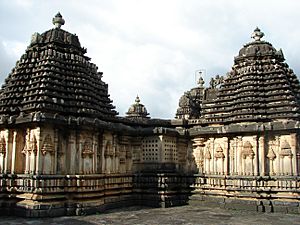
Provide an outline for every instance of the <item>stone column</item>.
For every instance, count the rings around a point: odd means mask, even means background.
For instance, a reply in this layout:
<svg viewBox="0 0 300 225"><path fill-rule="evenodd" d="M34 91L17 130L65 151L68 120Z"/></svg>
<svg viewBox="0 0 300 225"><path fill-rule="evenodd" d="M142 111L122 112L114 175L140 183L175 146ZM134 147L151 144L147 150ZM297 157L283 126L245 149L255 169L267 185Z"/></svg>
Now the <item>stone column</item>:
<svg viewBox="0 0 300 225"><path fill-rule="evenodd" d="M75 174L75 164L77 168L79 163L80 162L75 162L76 158L76 132L74 131L70 131L68 143L68 147L66 159L67 163L67 168L66 172L70 174Z"/></svg>
<svg viewBox="0 0 300 225"><path fill-rule="evenodd" d="M214 158L215 152L215 148L214 150L215 146L214 143L215 139L214 138L210 138L209 141L209 143L210 147L209 147L211 154L211 160L210 165L211 163L211 169L210 167L211 174L216 174L217 170L216 172L217 167L216 169L217 166L215 156Z"/></svg>
<svg viewBox="0 0 300 225"><path fill-rule="evenodd" d="M225 165L224 170L223 170L225 175L228 175L230 170L229 165L229 160L230 162L229 155L229 148L228 150L229 142L229 138L225 137L224 138L224 144L227 144L225 145L224 146L225 154L224 163Z"/></svg>
<svg viewBox="0 0 300 225"><path fill-rule="evenodd" d="M42 156L43 158L41 151L41 133L40 128L36 128L35 131L36 140L37 148L37 153L36 153L37 155L35 161L36 159L35 167L36 171L35 171L37 175L41 174L42 172L42 164L43 160Z"/></svg>
<svg viewBox="0 0 300 225"><path fill-rule="evenodd" d="M243 164L241 156L242 146L242 136L238 136L237 139L237 143L238 141L237 145L236 154L237 152L236 156L236 160L237 164L236 171L238 175L242 175L243 171L242 164Z"/></svg>
<svg viewBox="0 0 300 225"><path fill-rule="evenodd" d="M261 176L265 176L266 174L266 169L265 171L266 166L266 162L265 159L266 161L265 145L265 140L264 136L260 136L262 137L259 137L259 145L258 147L259 157L257 157L259 161L258 160L260 173Z"/></svg>
<svg viewBox="0 0 300 225"><path fill-rule="evenodd" d="M252 160L252 169L251 173L253 174L250 174L255 176L259 175L259 166L260 168L259 161L259 138L258 136L254 136L253 138L254 142L255 143L253 147L254 147L255 154L253 159Z"/></svg>
<svg viewBox="0 0 300 225"><path fill-rule="evenodd" d="M11 167L11 173L15 174L13 173L17 172L15 171L16 167L16 164L19 162L16 162L17 156L17 132L15 129L13 132L12 147L12 157L11 164L12 162Z"/></svg>
<svg viewBox="0 0 300 225"><path fill-rule="evenodd" d="M92 172L93 174L96 173L97 169L97 152L98 150L97 145L98 147L97 142L97 138L96 138L98 135L98 133L93 133L92 138L92 152L93 150L92 158L93 156L92 161Z"/></svg>
<svg viewBox="0 0 300 225"><path fill-rule="evenodd" d="M25 169L24 173L27 174L31 173L30 172L30 151L29 153L30 149L29 150L30 146L30 129L28 128L26 132L25 141L25 145L22 151L22 152L25 156Z"/></svg>
<svg viewBox="0 0 300 225"><path fill-rule="evenodd" d="M298 176L297 165L297 135L298 134L295 133L291 134L291 149L292 153L291 164L291 175Z"/></svg>
<svg viewBox="0 0 300 225"><path fill-rule="evenodd" d="M11 158L12 154L11 152L12 142L11 133L13 133L9 130L7 128L4 132L4 137L6 141L6 150L5 148L6 153L4 159L4 166L3 164L4 168L2 169L4 169L4 173L10 173L11 169Z"/></svg>
<svg viewBox="0 0 300 225"><path fill-rule="evenodd" d="M52 169L53 174L57 174L58 157L58 151L57 153L58 149L58 129L54 129L54 154L53 167L53 171Z"/></svg>
<svg viewBox="0 0 300 225"><path fill-rule="evenodd" d="M282 169L283 169L282 166L282 161L283 161L281 156L280 155L279 153L278 157L277 166L274 167L278 169L277 170L276 174L279 175L283 175L283 173L284 173ZM277 149L276 149L277 151L276 152L280 153L280 137L279 136L275 136L275 144Z"/></svg>
<svg viewBox="0 0 300 225"><path fill-rule="evenodd" d="M84 143L82 139L80 137L78 148L78 164L79 174L85 174L85 169L83 163L84 159L83 158L83 153L82 155L83 149L82 151Z"/></svg>

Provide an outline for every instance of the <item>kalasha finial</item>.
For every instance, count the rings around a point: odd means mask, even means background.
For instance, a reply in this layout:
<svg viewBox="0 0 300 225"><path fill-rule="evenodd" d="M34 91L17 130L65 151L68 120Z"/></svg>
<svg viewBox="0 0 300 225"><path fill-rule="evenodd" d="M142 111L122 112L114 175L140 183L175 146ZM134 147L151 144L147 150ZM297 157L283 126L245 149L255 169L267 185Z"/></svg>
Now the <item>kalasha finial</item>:
<svg viewBox="0 0 300 225"><path fill-rule="evenodd" d="M263 31L262 33L261 31L257 26L256 28L252 34L251 37L252 38L256 41L260 41L261 39L264 35Z"/></svg>
<svg viewBox="0 0 300 225"><path fill-rule="evenodd" d="M56 28L60 28L61 26L65 24L65 20L63 19L61 14L60 13L59 11L55 16L52 21Z"/></svg>
<svg viewBox="0 0 300 225"><path fill-rule="evenodd" d="M138 104L140 103L140 100L138 94L135 100L135 103Z"/></svg>
<svg viewBox="0 0 300 225"><path fill-rule="evenodd" d="M199 73L199 78L197 82L197 83L201 89L202 88L204 87L204 83L205 83L202 77L202 71L197 72Z"/></svg>

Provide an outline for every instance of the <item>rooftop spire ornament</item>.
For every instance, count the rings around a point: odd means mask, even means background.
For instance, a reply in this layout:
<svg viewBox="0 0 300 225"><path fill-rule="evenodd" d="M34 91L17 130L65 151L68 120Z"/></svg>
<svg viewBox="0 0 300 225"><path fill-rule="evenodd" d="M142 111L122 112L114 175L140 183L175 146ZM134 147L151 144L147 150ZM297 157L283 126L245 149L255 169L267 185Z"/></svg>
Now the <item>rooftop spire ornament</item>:
<svg viewBox="0 0 300 225"><path fill-rule="evenodd" d="M52 22L55 26L55 28L59 28L63 25L65 24L65 20L63 19L61 14L59 13L61 12L58 12L53 19Z"/></svg>
<svg viewBox="0 0 300 225"><path fill-rule="evenodd" d="M261 41L261 39L264 35L263 31L262 33L261 31L257 26L256 28L252 34L251 37L252 38L256 41Z"/></svg>

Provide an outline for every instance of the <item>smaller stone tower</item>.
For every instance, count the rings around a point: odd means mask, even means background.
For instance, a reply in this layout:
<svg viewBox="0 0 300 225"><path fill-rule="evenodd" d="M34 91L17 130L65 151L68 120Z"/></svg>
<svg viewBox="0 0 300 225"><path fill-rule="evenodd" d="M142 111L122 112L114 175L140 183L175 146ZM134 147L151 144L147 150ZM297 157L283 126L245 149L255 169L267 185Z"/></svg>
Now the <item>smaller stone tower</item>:
<svg viewBox="0 0 300 225"><path fill-rule="evenodd" d="M132 119L150 119L149 114L146 109L146 107L142 104L140 103L140 99L138 95L135 100L135 103L131 105L127 113L126 112L127 116L125 117Z"/></svg>
<svg viewBox="0 0 300 225"><path fill-rule="evenodd" d="M177 119L192 119L199 118L201 113L201 107L204 95L204 89L205 91L204 85L204 81L202 77L200 77L198 81L198 86L194 88L193 87L190 91L186 91L181 97L179 101L179 108L177 109L176 116Z"/></svg>

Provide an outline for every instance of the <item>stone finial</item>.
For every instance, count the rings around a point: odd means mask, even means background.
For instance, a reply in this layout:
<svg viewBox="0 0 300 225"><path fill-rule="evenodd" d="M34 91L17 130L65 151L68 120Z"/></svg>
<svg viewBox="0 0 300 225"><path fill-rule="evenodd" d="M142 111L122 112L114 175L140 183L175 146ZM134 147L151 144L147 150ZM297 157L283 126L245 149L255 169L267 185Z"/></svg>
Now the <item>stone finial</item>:
<svg viewBox="0 0 300 225"><path fill-rule="evenodd" d="M260 41L261 39L264 35L263 31L262 33L261 31L257 26L256 28L252 34L251 37L252 38L256 41Z"/></svg>
<svg viewBox="0 0 300 225"><path fill-rule="evenodd" d="M138 95L137 96L135 100L135 103L138 104L140 103L140 99Z"/></svg>
<svg viewBox="0 0 300 225"><path fill-rule="evenodd" d="M56 28L60 28L61 26L65 24L65 20L63 19L61 14L60 13L59 11L55 16L52 21Z"/></svg>
<svg viewBox="0 0 300 225"><path fill-rule="evenodd" d="M205 83L202 77L202 73L200 70L199 74L200 76L197 82L197 83L201 89L202 88L204 87L204 83Z"/></svg>
<svg viewBox="0 0 300 225"><path fill-rule="evenodd" d="M126 112L127 116L126 117L135 119L138 118L151 118L147 116L149 115L149 114L146 109L144 105L140 103L140 99L138 95L137 96L135 100L135 103L131 105L127 113Z"/></svg>

